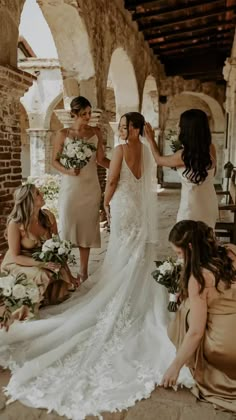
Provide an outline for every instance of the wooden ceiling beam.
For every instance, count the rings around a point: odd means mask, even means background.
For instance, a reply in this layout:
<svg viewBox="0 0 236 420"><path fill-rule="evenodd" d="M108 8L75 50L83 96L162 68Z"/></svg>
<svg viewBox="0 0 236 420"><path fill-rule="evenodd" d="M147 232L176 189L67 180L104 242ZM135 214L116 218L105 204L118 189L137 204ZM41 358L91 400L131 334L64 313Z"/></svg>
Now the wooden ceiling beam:
<svg viewBox="0 0 236 420"><path fill-rule="evenodd" d="M215 29L213 28L223 27L227 25L231 27L235 27L236 19L236 18L234 18L230 21L224 20L207 24L207 28L206 25L202 25L194 27L186 28L187 29L174 30L172 29L168 31L164 31L157 34L157 33L150 35L145 35L145 40L150 41L150 46L153 45L155 40L160 38L167 37L174 37L179 35L181 36L185 34L202 31L204 30L205 31L209 29Z"/></svg>
<svg viewBox="0 0 236 420"><path fill-rule="evenodd" d="M186 31L185 36L182 36L182 33L177 34L173 33L169 36L163 36L155 39L160 39L160 41L150 40L149 39L149 43L150 47L157 47L163 45L168 45L174 42L181 42L181 41L194 39L199 37L215 35L222 34L236 30L235 29L235 23L231 23L227 28L221 30L215 31L215 29L219 26L214 24L213 28L206 27L200 28L202 29L197 28L194 30L190 29ZM167 38L168 37L168 39L164 39ZM203 32L205 33L200 33Z"/></svg>
<svg viewBox="0 0 236 420"><path fill-rule="evenodd" d="M168 22L156 22L152 24L148 24L144 25L139 24L139 29L140 31L144 31L144 34L150 31L151 30L155 31L155 32L164 28L168 28L171 27L173 32L174 28L174 25L178 26L184 24L192 22L194 23L198 21L200 19L205 19L217 17L220 15L224 15L226 13L230 11L234 11L236 10L236 6L234 4L233 6L224 7L224 8L220 7L216 12L216 8L214 11L206 13L205 11L201 11L200 13L194 15L194 17L190 17L188 16L180 18L176 18L168 20ZM207 23L206 26L207 28Z"/></svg>
<svg viewBox="0 0 236 420"><path fill-rule="evenodd" d="M148 7L152 7L154 6L162 0L125 0L125 8L131 11L136 9L138 6L142 6L144 5Z"/></svg>
<svg viewBox="0 0 236 420"><path fill-rule="evenodd" d="M224 8L225 4L225 0L197 0L195 4L191 4L191 6L186 6L186 4L184 4L174 7L168 6L170 7L161 8L161 7L157 10L149 10L142 12L134 12L132 15L132 19L135 20L141 20L154 17L157 16L158 18L166 15L166 14L183 11L186 12L194 12L197 7L210 5L213 7L217 4L221 3Z"/></svg>
<svg viewBox="0 0 236 420"><path fill-rule="evenodd" d="M164 50L160 51L159 49L155 49L153 50L156 55L160 57L160 58L165 56L168 55L177 54L175 55L182 54L188 54L189 51L194 51L200 48L202 49L204 48L209 50L212 46L217 46L217 48L219 48L232 45L233 41L233 38L232 40L210 41L206 42L206 41L199 43L195 46L181 47L170 50Z"/></svg>
<svg viewBox="0 0 236 420"><path fill-rule="evenodd" d="M185 59L189 61L190 57L192 59L197 59L198 61L198 65L200 61L201 67L202 68L206 68L202 66L202 62L204 63L210 60L214 65L214 68L217 68L218 64L217 60L223 61L222 62L221 70L223 68L223 64L227 53L230 52L231 46L227 47L228 46L222 46L224 47L217 48L217 51L215 48L211 48L211 50L202 48L198 49L192 50L185 54L178 51L174 54L162 55L161 58L162 63L165 64L171 62L177 62L180 58L181 56L181 61ZM201 59L198 59L200 55ZM204 56L204 59L201 58Z"/></svg>
<svg viewBox="0 0 236 420"><path fill-rule="evenodd" d="M180 39L170 42L164 42L155 46L161 52L169 49L173 49L173 47L178 46L176 47L186 48L184 47L190 45L194 46L197 45L203 41L211 41L209 40L217 41L226 40L224 39L229 38L233 40L234 30L229 31L225 30L226 31L222 31L219 33L211 33L213 34L206 33L196 38L196 36L179 40Z"/></svg>

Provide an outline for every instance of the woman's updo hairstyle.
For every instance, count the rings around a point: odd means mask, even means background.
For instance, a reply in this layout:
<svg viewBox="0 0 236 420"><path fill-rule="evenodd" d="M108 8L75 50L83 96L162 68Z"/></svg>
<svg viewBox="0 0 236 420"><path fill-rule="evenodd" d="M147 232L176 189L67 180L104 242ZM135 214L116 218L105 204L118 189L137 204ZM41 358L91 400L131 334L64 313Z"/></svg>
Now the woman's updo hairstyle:
<svg viewBox="0 0 236 420"><path fill-rule="evenodd" d="M124 117L126 118L127 128L128 133L127 137L128 139L129 133L129 129L130 123L135 129L139 129L141 137L142 135L143 137L144 131L145 120L143 116L143 115L138 112L129 112L125 114L120 118Z"/></svg>
<svg viewBox="0 0 236 420"><path fill-rule="evenodd" d="M92 108L91 103L86 98L82 96L78 96L73 99L70 104L71 110L70 114L72 118L76 115L78 115L84 110L88 107Z"/></svg>

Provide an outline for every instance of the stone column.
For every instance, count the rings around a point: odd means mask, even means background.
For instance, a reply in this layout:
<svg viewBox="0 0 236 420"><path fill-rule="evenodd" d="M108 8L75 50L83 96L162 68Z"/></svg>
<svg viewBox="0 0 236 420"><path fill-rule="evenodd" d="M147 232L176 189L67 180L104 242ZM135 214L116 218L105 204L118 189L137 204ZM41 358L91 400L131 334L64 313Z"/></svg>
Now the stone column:
<svg viewBox="0 0 236 420"><path fill-rule="evenodd" d="M236 57L234 58L228 58L225 63L223 70L224 79L225 79L227 83L225 108L227 115L227 127L226 137L227 135L226 142L227 148L225 153L226 161L231 161L236 166Z"/></svg>
<svg viewBox="0 0 236 420"><path fill-rule="evenodd" d="M102 110L97 108L98 109L93 109L92 115L90 123L93 126L97 126L100 128L102 133L104 150L105 150L107 142L107 135L106 122L108 125L108 121L104 121L104 117L105 111ZM105 214L103 206L103 202L105 189L106 185L107 173L106 169L98 165L97 167L97 171L100 185L102 193L101 204L100 203L101 217L101 221L104 221L106 217Z"/></svg>
<svg viewBox="0 0 236 420"><path fill-rule="evenodd" d="M50 172L51 160L51 154L52 150L50 139L50 134L51 134L49 130L39 129L28 129L27 132L29 137L30 147L30 175L34 177L40 177L46 173Z"/></svg>
<svg viewBox="0 0 236 420"><path fill-rule="evenodd" d="M21 139L20 116L20 98L31 85L35 77L20 70L6 67L0 66L0 251L7 248L7 244L4 235L7 217L11 210L13 205L13 193L16 187L20 185L22 180L21 159Z"/></svg>

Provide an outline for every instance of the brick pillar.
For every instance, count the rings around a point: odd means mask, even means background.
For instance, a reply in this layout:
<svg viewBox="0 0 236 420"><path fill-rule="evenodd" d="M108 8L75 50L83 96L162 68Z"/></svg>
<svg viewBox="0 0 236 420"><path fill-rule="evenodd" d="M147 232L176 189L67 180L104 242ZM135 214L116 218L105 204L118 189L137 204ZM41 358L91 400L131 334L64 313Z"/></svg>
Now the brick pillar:
<svg viewBox="0 0 236 420"><path fill-rule="evenodd" d="M13 192L21 183L22 178L21 167L21 138L20 115L20 98L31 85L35 77L17 69L0 66L0 251L7 249L7 243L4 237L4 233L6 226L7 217L11 210L13 205Z"/></svg>
<svg viewBox="0 0 236 420"><path fill-rule="evenodd" d="M30 147L30 176L37 177L49 172L51 163L51 151L50 132L49 130L33 129L27 129L27 133L29 137Z"/></svg>

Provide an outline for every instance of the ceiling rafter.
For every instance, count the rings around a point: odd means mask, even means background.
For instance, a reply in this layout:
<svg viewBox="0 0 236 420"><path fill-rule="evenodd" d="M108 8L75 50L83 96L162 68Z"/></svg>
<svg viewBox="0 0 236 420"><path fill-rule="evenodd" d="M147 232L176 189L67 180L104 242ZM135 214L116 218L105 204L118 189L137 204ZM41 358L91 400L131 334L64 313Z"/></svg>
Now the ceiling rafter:
<svg viewBox="0 0 236 420"><path fill-rule="evenodd" d="M173 8L169 7L161 8L161 7L157 10L148 10L144 12L134 12L132 15L133 20L141 20L154 17L154 19L156 15L158 18L167 14L171 14L171 13L183 11L186 12L194 12L194 9L198 8L201 6L208 6L206 5L214 6L214 4L219 4L220 2L224 8L225 2L224 0L197 0L195 4L191 4L191 6L186 6L186 4L179 5Z"/></svg>
<svg viewBox="0 0 236 420"><path fill-rule="evenodd" d="M224 31L221 31L219 34L213 33L210 34L208 33L203 34L197 38L194 36L187 38L179 40L173 40L170 42L163 42L155 45L155 47L161 52L166 50L164 49L172 49L172 46L176 46L175 45L179 46L184 47L185 44L194 46L200 44L198 43L204 40L208 40L212 39L220 41L222 39L223 41L226 37L232 39L234 32L230 32L227 30Z"/></svg>
<svg viewBox="0 0 236 420"><path fill-rule="evenodd" d="M210 12L207 13L203 11L197 14L193 17L188 16L175 18L168 20L168 22L157 22L154 24L139 25L139 30L144 31L156 30L156 31L164 28L165 27L169 27L175 25L177 26L188 23L188 24L193 21L195 22L200 19L205 19L209 18L218 17L219 15L223 15L230 11L234 11L236 10L236 6L235 5L233 6L229 6L224 8L220 7L218 11Z"/></svg>
<svg viewBox="0 0 236 420"><path fill-rule="evenodd" d="M185 28L173 31L173 29L165 32L163 31L160 33L153 34L149 35L145 35L145 40L150 41L152 41L159 38L168 37L170 36L173 37L180 35L187 34L191 32L195 32L214 28L215 29L220 27L224 27L227 25L233 27L235 27L236 19L236 17L230 21L224 20L216 22L210 23L208 23L207 28L205 24L194 27Z"/></svg>
<svg viewBox="0 0 236 420"><path fill-rule="evenodd" d="M181 47L169 50L162 50L161 52L161 56L163 56L163 58L166 54L171 55L175 53L183 54L187 54L190 51L196 50L196 49L200 48L202 49L203 47L208 49L214 46L220 47L224 45L228 45L230 46L232 44L230 40L219 40L217 41L207 41L209 42L204 41L194 46ZM154 49L154 53L160 56L160 50Z"/></svg>
<svg viewBox="0 0 236 420"><path fill-rule="evenodd" d="M209 33L213 33L218 34L224 33L224 31L230 31L228 32L234 31L236 22L236 18L231 22L233 23L229 23L226 21L220 25L222 29L218 29L218 32L213 30L219 28L219 24L215 24L206 26L194 28L189 28L183 31L178 31L170 33L163 34L160 36L148 40L149 44L152 48L161 44L167 44L173 42L174 40L179 41L188 38L188 39L203 35L199 32Z"/></svg>

